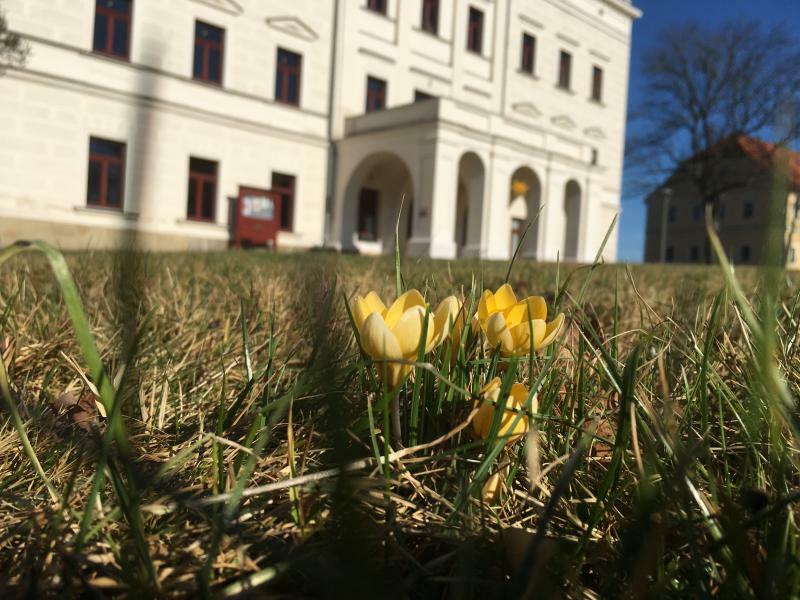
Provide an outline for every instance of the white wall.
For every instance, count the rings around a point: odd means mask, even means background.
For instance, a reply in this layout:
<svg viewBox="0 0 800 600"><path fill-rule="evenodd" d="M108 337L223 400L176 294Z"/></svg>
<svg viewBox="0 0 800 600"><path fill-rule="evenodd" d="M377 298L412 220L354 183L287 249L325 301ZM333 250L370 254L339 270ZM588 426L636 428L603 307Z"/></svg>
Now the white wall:
<svg viewBox="0 0 800 600"><path fill-rule="evenodd" d="M543 210L539 220L536 255L549 260L564 254L564 184L572 178L582 186L579 260L592 259L614 215L619 211L632 10L621 0L441 0L438 36L420 30L422 0L390 0L386 17L367 10L365 0L135 0L130 63L91 53L94 0L5 0L10 26L30 39L33 53L25 71L11 70L0 81L0 133L9 141L0 151L0 215L145 230L215 240L227 240L226 198L236 194L239 185L269 187L273 170L297 176L294 233L281 233L279 245L303 247L323 243L329 140L339 147L333 207L341 211L343 191L357 166L372 152L396 151L393 144L402 139L417 196L411 248L444 258L458 252L452 242L458 163L466 151L478 154L485 168L479 256L501 259L509 256L511 216L508 204L512 173L528 166L540 181ZM128 142L127 217L85 209L88 141L90 134ZM221 162L217 219L214 225L185 223L188 158L192 155ZM220 88L191 80L194 26L196 18L226 30L224 85ZM274 101L275 59L278 46L303 55L301 106L291 108ZM368 75L388 81L386 115L363 116ZM484 11L483 51L480 57L466 50L469 6ZM428 109L395 118L391 109L412 103L416 89L445 100ZM535 75L519 72L522 32L536 36ZM572 91L556 89L560 49L573 55ZM590 101L592 65L604 70L603 103ZM616 257L616 234L605 250L607 260ZM333 214L334 235L347 215ZM591 164L593 148L599 163Z"/></svg>

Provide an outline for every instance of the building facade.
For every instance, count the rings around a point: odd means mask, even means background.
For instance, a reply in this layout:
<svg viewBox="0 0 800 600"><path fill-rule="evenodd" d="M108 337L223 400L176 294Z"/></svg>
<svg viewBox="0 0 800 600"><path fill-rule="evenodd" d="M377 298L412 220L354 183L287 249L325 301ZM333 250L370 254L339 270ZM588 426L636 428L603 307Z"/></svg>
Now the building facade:
<svg viewBox="0 0 800 600"><path fill-rule="evenodd" d="M800 269L800 153L774 149L772 145L759 140L742 136L736 136L719 144L724 147L714 171L723 176L716 187L724 190L712 211L712 221L729 260L734 264L757 265L766 263L770 240L783 240L785 264L790 269ZM704 202L691 178L683 174L691 170L692 161L688 161L683 169L679 169L648 197L644 261L668 263L706 263L715 261L708 240Z"/></svg>
<svg viewBox="0 0 800 600"><path fill-rule="evenodd" d="M442 258L462 256L505 259L528 226L522 255L541 260L592 260L619 209L632 22L640 13L625 0L176 0L4 0L9 26L27 40L32 51L25 67L8 69L0 81L0 242L33 237L52 240L67 248L103 247L130 240L152 249L200 249L226 247L233 235L230 201L248 187L275 191L278 248L328 247L377 254L392 249L399 214L401 243L407 253ZM616 256L616 233L603 252L610 261Z"/></svg>

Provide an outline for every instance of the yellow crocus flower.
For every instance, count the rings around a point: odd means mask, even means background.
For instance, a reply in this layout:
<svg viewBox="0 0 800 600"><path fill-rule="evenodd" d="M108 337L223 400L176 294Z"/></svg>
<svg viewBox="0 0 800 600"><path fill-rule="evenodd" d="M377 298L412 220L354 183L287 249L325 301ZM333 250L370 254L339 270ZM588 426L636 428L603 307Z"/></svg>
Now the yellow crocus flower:
<svg viewBox="0 0 800 600"><path fill-rule="evenodd" d="M506 401L504 413L501 419L498 437L506 439L508 445L519 439L527 433L529 425L527 413L523 412L529 391L523 383L513 383ZM478 437L486 439L489 434L496 412L500 405L500 395L502 384L500 377L495 377L482 388L479 409L472 422L473 428ZM536 412L538 408L537 397L533 397L531 407L532 412ZM517 417L521 412L521 417Z"/></svg>
<svg viewBox="0 0 800 600"><path fill-rule="evenodd" d="M354 305L353 315L364 352L373 359L389 361L396 360L416 361L420 347L424 341L424 353L428 353L443 342L449 335L451 326L459 310L459 304L454 296L446 297L432 313L428 312L428 305L418 290L412 289L400 296L388 309L376 292L372 291L365 297L357 296ZM387 374L387 383L393 388L411 371L412 365L388 362L384 367L379 368L379 372ZM422 335L427 314L426 340L422 340Z"/></svg>
<svg viewBox="0 0 800 600"><path fill-rule="evenodd" d="M517 356L529 354L531 347L531 333L533 336L533 350L540 350L554 341L564 323L564 315L560 312L550 323L546 322L547 308L544 298L537 296L531 296L518 302L510 284L504 284L494 293L490 290L485 290L480 300L474 322L482 329L490 346L494 348L499 347L501 353L506 356L513 355Z"/></svg>

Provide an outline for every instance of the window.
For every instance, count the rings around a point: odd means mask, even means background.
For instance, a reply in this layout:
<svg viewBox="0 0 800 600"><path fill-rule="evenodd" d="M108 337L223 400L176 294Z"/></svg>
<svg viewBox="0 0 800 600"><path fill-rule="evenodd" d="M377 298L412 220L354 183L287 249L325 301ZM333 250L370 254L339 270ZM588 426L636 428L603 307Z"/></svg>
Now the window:
<svg viewBox="0 0 800 600"><path fill-rule="evenodd" d="M279 48L277 54L275 97L276 101L297 106L300 104L300 93L302 66L302 56L293 52Z"/></svg>
<svg viewBox="0 0 800 600"><path fill-rule="evenodd" d="M699 256L699 251L698 247L694 246L693 245L690 249L690 258L692 262L698 262Z"/></svg>
<svg viewBox="0 0 800 600"><path fill-rule="evenodd" d="M535 46L536 39L529 34L525 33L522 38L521 70L526 73L533 74L535 69Z"/></svg>
<svg viewBox="0 0 800 600"><path fill-rule="evenodd" d="M224 37L225 33L223 29L197 21L195 31L193 78L197 80L222 85L222 78L224 51Z"/></svg>
<svg viewBox="0 0 800 600"><path fill-rule="evenodd" d="M423 0L422 5L422 11L421 26L422 30L435 35L438 35L439 22L439 0Z"/></svg>
<svg viewBox="0 0 800 600"><path fill-rule="evenodd" d="M93 137L90 138L87 198L87 206L122 210L124 199L125 165L126 145L121 143Z"/></svg>
<svg viewBox="0 0 800 600"><path fill-rule="evenodd" d="M414 102L423 102L434 98L434 96L428 93L419 90L415 90Z"/></svg>
<svg viewBox="0 0 800 600"><path fill-rule="evenodd" d="M560 53L559 74L558 87L569 90L571 85L571 73L572 57L570 53L562 50Z"/></svg>
<svg viewBox="0 0 800 600"><path fill-rule="evenodd" d="M367 0L367 8L372 11L376 12L383 15L387 15L387 6L388 0Z"/></svg>
<svg viewBox="0 0 800 600"><path fill-rule="evenodd" d="M593 66L592 77L592 94L591 99L596 102L602 102L603 80L603 69L597 66Z"/></svg>
<svg viewBox="0 0 800 600"><path fill-rule="evenodd" d="M754 213L754 206L752 202L745 202L743 208L743 216L748 219L753 217Z"/></svg>
<svg viewBox="0 0 800 600"><path fill-rule="evenodd" d="M693 217L694 221L698 221L702 219L703 211L703 205L701 204L696 204L693 209Z"/></svg>
<svg viewBox="0 0 800 600"><path fill-rule="evenodd" d="M187 219L192 220L214 222L216 214L216 205L217 185L218 163L211 161L191 157L190 166L187 208Z"/></svg>
<svg viewBox="0 0 800 600"><path fill-rule="evenodd" d="M788 251L787 261L791 264L795 263L796 259L796 251L794 247L790 247Z"/></svg>
<svg viewBox="0 0 800 600"><path fill-rule="evenodd" d="M359 195L358 218L357 220L359 240L370 241L376 241L378 238L377 226L378 210L378 200L379 194L377 190L365 188L362 188Z"/></svg>
<svg viewBox="0 0 800 600"><path fill-rule="evenodd" d="M677 219L677 207L673 206L669 207L668 214L668 219L670 223L674 223Z"/></svg>
<svg viewBox="0 0 800 600"><path fill-rule="evenodd" d="M665 258L666 262L671 263L674 261L674 247L671 247L671 246L666 248L666 256Z"/></svg>
<svg viewBox="0 0 800 600"><path fill-rule="evenodd" d="M599 156L598 149L596 148L592 148L591 151L591 165L595 166L598 165L599 160Z"/></svg>
<svg viewBox="0 0 800 600"><path fill-rule="evenodd" d="M369 76L367 80L366 113L368 113L383 110L386 105L386 91L387 85L385 81L371 76Z"/></svg>
<svg viewBox="0 0 800 600"><path fill-rule="evenodd" d="M469 10L468 26L467 49L478 54L482 54L483 20L483 12L471 6Z"/></svg>
<svg viewBox="0 0 800 600"><path fill-rule="evenodd" d="M295 176L273 172L272 177L272 190L278 194L280 198L280 229L286 231L292 231L293 227L296 180Z"/></svg>
<svg viewBox="0 0 800 600"><path fill-rule="evenodd" d="M749 263L751 256L751 248L747 245L743 245L740 249L740 261L743 263Z"/></svg>
<svg viewBox="0 0 800 600"><path fill-rule="evenodd" d="M132 0L96 0L93 45L93 51L129 61L131 24Z"/></svg>

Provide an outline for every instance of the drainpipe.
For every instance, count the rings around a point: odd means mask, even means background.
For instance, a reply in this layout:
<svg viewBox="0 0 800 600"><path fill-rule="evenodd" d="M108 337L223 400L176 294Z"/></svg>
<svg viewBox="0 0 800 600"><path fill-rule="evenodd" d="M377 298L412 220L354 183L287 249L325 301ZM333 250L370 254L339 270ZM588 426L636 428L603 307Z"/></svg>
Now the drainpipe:
<svg viewBox="0 0 800 600"><path fill-rule="evenodd" d="M331 48L331 61L329 77L328 119L327 130L328 149L327 156L327 184L325 204L325 217L323 246L328 247L331 242L333 214L335 207L335 196L337 179L336 175L338 159L336 145L333 139L336 69L338 59L337 50L339 11L340 0L334 0L334 16L332 25Z"/></svg>

